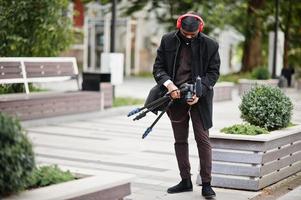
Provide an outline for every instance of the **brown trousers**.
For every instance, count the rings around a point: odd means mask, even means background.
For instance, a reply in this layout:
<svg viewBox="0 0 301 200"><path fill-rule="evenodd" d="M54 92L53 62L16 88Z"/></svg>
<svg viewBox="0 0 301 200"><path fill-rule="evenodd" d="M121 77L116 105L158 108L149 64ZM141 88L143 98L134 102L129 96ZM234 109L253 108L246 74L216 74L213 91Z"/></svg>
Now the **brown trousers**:
<svg viewBox="0 0 301 200"><path fill-rule="evenodd" d="M212 154L208 130L204 130L200 114L196 104L190 107L186 102L183 103L175 101L175 102L169 110L168 115L171 121L172 126L175 140L174 146L179 169L181 178L184 179L190 178L191 175L190 172L191 169L189 159L188 137L189 129L189 120L191 117L193 127L194 135L197 145L200 164L200 174L203 183L211 181L212 155Z"/></svg>

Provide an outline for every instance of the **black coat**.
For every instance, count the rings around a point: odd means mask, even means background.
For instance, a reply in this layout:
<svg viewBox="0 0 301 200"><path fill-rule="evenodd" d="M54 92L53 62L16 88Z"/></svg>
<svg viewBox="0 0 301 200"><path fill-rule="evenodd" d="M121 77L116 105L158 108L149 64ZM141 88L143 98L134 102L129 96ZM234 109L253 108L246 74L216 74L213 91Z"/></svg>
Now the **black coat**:
<svg viewBox="0 0 301 200"><path fill-rule="evenodd" d="M208 129L212 127L212 111L213 91L213 87L217 81L219 77L220 59L218 51L218 43L204 34L200 32L196 39L193 40L192 44L192 77L194 81L199 75L202 79L202 83L203 95L199 99L198 103L197 103L203 123L204 129ZM165 81L170 80L174 81L176 70L176 64L179 53L179 49L181 44L180 39L177 35L178 31L167 33L162 37L160 45L157 51L157 56L153 68L153 75L158 85L162 85Z"/></svg>

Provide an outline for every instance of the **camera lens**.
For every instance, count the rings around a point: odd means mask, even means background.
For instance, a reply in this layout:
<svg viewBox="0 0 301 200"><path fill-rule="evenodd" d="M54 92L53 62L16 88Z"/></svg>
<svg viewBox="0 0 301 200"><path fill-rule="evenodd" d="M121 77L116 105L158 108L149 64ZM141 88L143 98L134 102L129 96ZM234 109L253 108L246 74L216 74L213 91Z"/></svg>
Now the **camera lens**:
<svg viewBox="0 0 301 200"><path fill-rule="evenodd" d="M188 102L192 102L193 100L193 93L190 91L188 91L185 96L186 101Z"/></svg>

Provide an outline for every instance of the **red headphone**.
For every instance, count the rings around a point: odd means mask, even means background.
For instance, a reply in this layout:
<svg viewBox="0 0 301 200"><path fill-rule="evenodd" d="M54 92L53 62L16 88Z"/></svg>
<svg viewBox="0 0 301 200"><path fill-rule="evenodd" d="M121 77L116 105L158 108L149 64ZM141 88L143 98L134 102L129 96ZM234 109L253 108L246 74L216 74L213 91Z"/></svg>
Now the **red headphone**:
<svg viewBox="0 0 301 200"><path fill-rule="evenodd" d="M182 25L182 19L189 16L192 17L194 17L200 21L199 30L199 32L202 32L203 31L204 23L203 19L199 16L198 15L190 14L183 14L185 15L181 15L177 20L177 29L180 29Z"/></svg>

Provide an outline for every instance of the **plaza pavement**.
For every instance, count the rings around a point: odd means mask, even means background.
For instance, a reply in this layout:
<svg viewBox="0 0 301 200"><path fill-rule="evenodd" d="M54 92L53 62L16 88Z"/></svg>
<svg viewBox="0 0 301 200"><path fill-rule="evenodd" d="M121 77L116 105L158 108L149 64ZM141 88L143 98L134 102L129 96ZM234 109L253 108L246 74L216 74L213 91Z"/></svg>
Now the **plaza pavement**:
<svg viewBox="0 0 301 200"><path fill-rule="evenodd" d="M33 142L37 163L42 164L56 164L65 169L69 169L73 172L95 174L99 171L105 171L127 173L136 175L132 182L132 194L125 199L130 200L189 200L202 199L201 194L201 187L194 184L194 191L180 194L167 194L165 189L179 182L179 177L176 160L174 153L172 132L169 120L165 115L159 122L147 138L142 141L141 137L147 127L152 123L156 116L152 114L138 121L133 121L125 115L134 107L132 106L105 110L99 112L22 122ZM238 106L241 101L235 90L232 101L218 102L214 103L214 126L210 131L218 131L220 128L241 122ZM153 79L127 79L124 84L115 88L115 95L141 98L145 98L149 90L154 84ZM216 199L225 200L246 200L257 196L260 192L215 188L217 195ZM198 158L196 145L193 137L192 130L190 130L189 144L192 179L195 183L198 169ZM295 104L293 122L301 122L301 94L293 90L287 90L287 92ZM300 196L301 192L300 187L282 197L282 200L293 200L288 194L292 196Z"/></svg>

